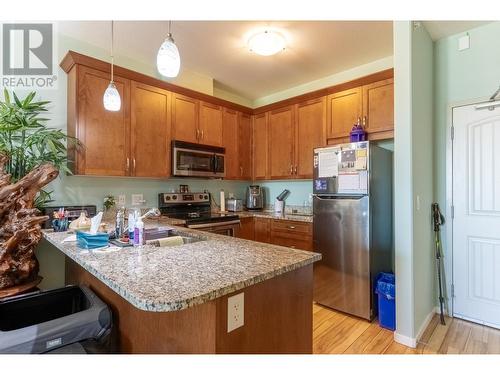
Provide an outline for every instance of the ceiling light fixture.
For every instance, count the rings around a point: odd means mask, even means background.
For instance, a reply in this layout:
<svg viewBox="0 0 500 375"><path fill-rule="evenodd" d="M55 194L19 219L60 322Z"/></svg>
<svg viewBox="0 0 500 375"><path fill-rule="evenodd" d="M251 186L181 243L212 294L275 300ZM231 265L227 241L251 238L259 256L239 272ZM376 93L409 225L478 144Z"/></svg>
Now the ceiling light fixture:
<svg viewBox="0 0 500 375"><path fill-rule="evenodd" d="M113 50L114 28L114 24L111 20L111 79L109 84L104 93L103 100L104 108L109 111L119 111L121 107L121 100L120 95L115 85L114 80L114 57Z"/></svg>
<svg viewBox="0 0 500 375"><path fill-rule="evenodd" d="M160 47L158 51L157 58L157 68L160 74L164 76L172 78L177 76L179 72L180 68L180 57L178 49L172 37L171 30L171 21L169 21L169 29L167 37Z"/></svg>
<svg viewBox="0 0 500 375"><path fill-rule="evenodd" d="M265 30L251 36L248 41L248 46L251 51L256 53L260 55L267 56L273 55L285 49L286 43L284 36L280 33L276 31L269 30Z"/></svg>

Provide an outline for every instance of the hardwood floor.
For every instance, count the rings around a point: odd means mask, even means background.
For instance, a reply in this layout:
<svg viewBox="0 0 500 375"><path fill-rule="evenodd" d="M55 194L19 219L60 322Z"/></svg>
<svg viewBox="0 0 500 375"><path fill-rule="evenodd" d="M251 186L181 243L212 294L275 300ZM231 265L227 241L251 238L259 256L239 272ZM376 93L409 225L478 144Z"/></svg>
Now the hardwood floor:
<svg viewBox="0 0 500 375"><path fill-rule="evenodd" d="M439 316L435 315L421 338L417 348L409 348L393 340L393 332L379 327L378 321L370 322L329 309L313 303L313 354L320 354L458 354L500 354L500 330L461 320L446 317L446 326L439 324Z"/></svg>

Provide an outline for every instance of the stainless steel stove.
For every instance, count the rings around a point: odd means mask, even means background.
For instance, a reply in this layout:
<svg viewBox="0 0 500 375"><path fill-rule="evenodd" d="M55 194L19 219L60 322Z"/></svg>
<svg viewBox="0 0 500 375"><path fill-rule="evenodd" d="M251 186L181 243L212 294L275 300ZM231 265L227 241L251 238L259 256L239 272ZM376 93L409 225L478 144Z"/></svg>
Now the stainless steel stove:
<svg viewBox="0 0 500 375"><path fill-rule="evenodd" d="M240 225L239 216L234 214L214 213L211 209L211 198L209 193L160 193L158 206L162 214L167 217L185 220L187 228L198 229L215 233L234 236L236 230Z"/></svg>

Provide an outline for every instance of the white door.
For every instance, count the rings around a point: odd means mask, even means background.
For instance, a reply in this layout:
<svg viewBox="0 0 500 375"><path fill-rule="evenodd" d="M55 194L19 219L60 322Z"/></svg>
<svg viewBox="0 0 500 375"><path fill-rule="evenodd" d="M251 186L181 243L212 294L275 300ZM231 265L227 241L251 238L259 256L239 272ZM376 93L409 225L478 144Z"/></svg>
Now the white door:
<svg viewBox="0 0 500 375"><path fill-rule="evenodd" d="M453 199L454 211L453 234L453 262L454 298L453 311L455 316L500 328L500 107L493 110L484 109L476 110L474 105L453 108L454 139L453 144Z"/></svg>

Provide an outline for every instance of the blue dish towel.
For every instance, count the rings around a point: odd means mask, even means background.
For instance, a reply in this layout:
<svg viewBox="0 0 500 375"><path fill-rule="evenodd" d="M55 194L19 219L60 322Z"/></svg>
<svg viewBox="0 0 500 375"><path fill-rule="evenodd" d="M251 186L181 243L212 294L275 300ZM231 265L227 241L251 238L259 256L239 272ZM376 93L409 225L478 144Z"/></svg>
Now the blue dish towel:
<svg viewBox="0 0 500 375"><path fill-rule="evenodd" d="M89 232L77 231L76 233L77 245L79 248L86 249L93 249L107 246L109 241L109 237L108 233L104 233L90 234Z"/></svg>

